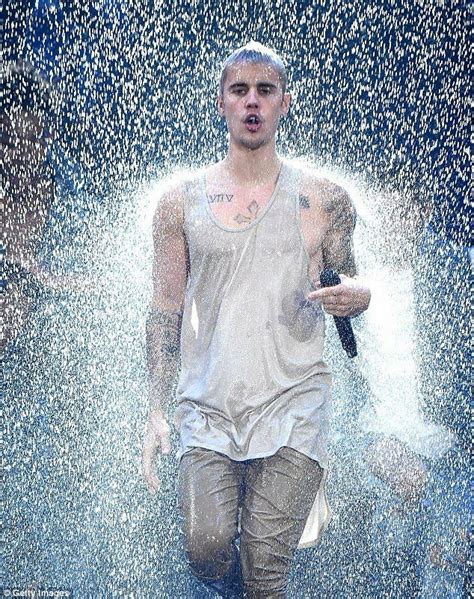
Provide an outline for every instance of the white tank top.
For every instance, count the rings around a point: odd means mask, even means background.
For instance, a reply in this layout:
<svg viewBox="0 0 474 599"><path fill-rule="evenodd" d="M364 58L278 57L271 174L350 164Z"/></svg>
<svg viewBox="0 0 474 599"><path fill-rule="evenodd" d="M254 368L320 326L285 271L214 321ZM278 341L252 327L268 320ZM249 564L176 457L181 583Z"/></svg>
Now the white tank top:
<svg viewBox="0 0 474 599"><path fill-rule="evenodd" d="M302 235L299 201L299 171L285 159L272 197L255 220L239 229L226 227L216 219L207 201L203 171L187 183L184 210L184 228L189 250L190 270L186 291L181 334L181 367L177 389L175 423L180 435L179 459L190 447L198 446L216 450L235 460L242 460L273 455L281 446L289 446L318 461L324 469L328 464L327 446L329 427L331 374L322 357L325 328L324 313L319 303L306 301L306 297L313 288L309 276L309 259Z"/></svg>

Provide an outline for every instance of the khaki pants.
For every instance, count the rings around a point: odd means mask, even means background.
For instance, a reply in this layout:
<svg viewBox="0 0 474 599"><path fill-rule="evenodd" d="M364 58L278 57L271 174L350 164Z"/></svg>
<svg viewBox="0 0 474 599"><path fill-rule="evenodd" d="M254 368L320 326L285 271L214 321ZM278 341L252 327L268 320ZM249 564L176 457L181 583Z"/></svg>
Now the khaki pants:
<svg viewBox="0 0 474 599"><path fill-rule="evenodd" d="M187 559L191 572L209 587L221 592L222 596L254 598L284 598L288 576L294 554L319 487L323 472L318 462L289 447L282 447L272 456L236 462L223 454L196 446L182 456L178 474L178 503ZM239 508L241 508L240 521L240 556L235 543L239 535Z"/></svg>

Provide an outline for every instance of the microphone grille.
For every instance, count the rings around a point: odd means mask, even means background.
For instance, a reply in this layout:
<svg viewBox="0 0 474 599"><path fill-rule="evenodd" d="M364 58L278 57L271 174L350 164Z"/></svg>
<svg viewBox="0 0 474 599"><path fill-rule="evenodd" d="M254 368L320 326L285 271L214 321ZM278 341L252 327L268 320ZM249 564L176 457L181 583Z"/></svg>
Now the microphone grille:
<svg viewBox="0 0 474 599"><path fill-rule="evenodd" d="M341 283L341 280L338 273L332 269L325 269L321 272L320 279L321 285L324 287L328 287L335 286Z"/></svg>

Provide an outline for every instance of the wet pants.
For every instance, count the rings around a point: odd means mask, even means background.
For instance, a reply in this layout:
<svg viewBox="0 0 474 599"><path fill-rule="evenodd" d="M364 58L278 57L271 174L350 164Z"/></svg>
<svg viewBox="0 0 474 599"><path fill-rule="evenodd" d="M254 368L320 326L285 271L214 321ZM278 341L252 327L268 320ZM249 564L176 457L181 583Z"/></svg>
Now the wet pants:
<svg viewBox="0 0 474 599"><path fill-rule="evenodd" d="M318 462L289 447L282 447L272 456L241 461L234 461L225 455L209 449L194 447L181 457L178 474L178 504L187 560L192 573L208 586L219 592L224 597L267 598L278 599L286 597L287 580L293 557L324 473ZM240 539L239 534L239 510L240 514ZM236 541L241 545L238 551Z"/></svg>

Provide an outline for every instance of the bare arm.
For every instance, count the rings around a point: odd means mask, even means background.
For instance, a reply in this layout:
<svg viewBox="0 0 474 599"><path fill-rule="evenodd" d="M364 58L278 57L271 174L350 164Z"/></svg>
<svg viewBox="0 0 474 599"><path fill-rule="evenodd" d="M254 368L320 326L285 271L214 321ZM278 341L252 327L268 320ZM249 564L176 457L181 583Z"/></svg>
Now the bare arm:
<svg viewBox="0 0 474 599"><path fill-rule="evenodd" d="M145 476L150 492L154 493L159 487L159 480L153 466L154 453L160 447L162 452L166 453L170 452L169 426L166 420L165 409L173 391L179 366L180 334L188 267L186 242L183 227L183 205L180 191L176 189L161 197L154 216L153 227L154 257L153 262L153 296L146 324L146 342L149 391L149 412L142 457Z"/></svg>
<svg viewBox="0 0 474 599"><path fill-rule="evenodd" d="M182 315L187 277L186 245L183 227L183 210L178 191L171 191L161 199L154 216L153 227L154 256L153 265L153 296L146 324L147 361L149 377L149 403L150 413L161 410L172 388L179 363L179 345Z"/></svg>
<svg viewBox="0 0 474 599"><path fill-rule="evenodd" d="M351 277L356 275L356 266L354 254L353 239L353 234L356 222L356 213L351 199L344 189L336 185L332 185L326 190L323 202L323 206L327 219L327 231L324 238L322 250L323 252L323 263L325 268L331 268L335 270L339 273Z"/></svg>
<svg viewBox="0 0 474 599"><path fill-rule="evenodd" d="M326 229L322 244L323 267L333 269L338 272L341 278L341 284L336 286L317 290L309 294L308 299L321 301L326 312L335 316L350 317L356 316L368 308L371 296L369 288L356 278L357 271L354 253L353 240L353 234L356 222L356 214L354 206L350 197L342 187L328 182L322 187L322 213L326 223Z"/></svg>
<svg viewBox="0 0 474 599"><path fill-rule="evenodd" d="M149 312L146 324L146 337L147 361L149 384L149 415L151 419L154 414L163 414L166 403L172 392L179 363L179 343L182 314L152 306Z"/></svg>

